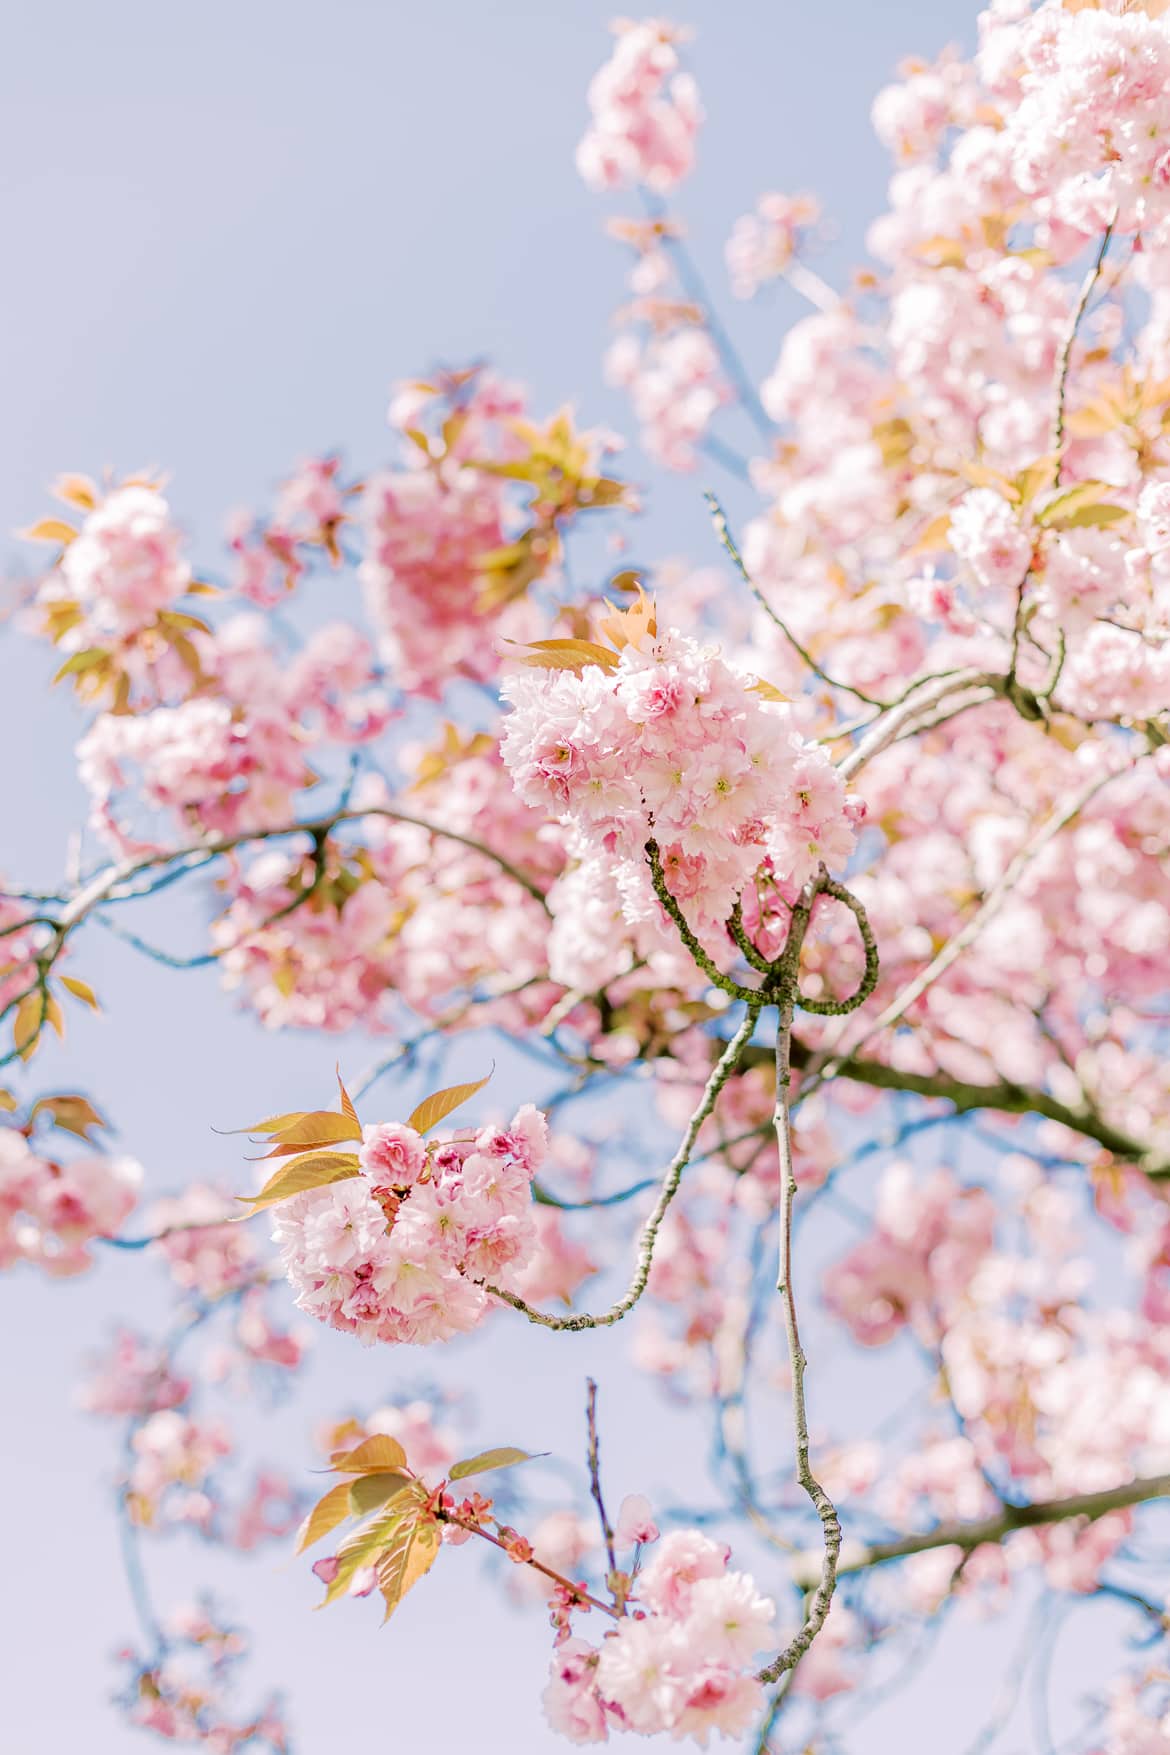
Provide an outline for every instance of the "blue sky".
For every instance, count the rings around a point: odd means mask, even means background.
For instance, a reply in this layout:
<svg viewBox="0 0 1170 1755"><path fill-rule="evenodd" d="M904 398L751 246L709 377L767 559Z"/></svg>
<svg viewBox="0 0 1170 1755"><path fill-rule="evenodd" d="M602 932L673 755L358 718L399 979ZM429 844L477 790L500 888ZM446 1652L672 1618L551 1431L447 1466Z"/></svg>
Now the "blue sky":
<svg viewBox="0 0 1170 1755"><path fill-rule="evenodd" d="M174 504L206 569L220 566L223 520L238 505L258 505L299 456L339 446L362 471L388 457L385 408L392 379L484 354L529 384L538 411L573 399L586 422L628 427L622 401L601 386L598 366L624 265L601 231L607 206L582 188L571 165L589 76L608 51L609 4L383 3L207 0L199 7L63 2L15 12L0 66L0 231L7 243L0 345L8 417L0 434L0 527L9 532L45 511L44 485L60 469L166 467ZM133 1631L108 1505L115 1442L70 1409L80 1358L120 1315L147 1322L162 1306L150 1264L120 1260L63 1287L14 1276L0 1290L6 1315L2 1394L13 1435L0 1468L5 1519L8 1755L117 1755L141 1745L108 1706L109 1652ZM350 1743L530 1755L557 1747L536 1706L549 1650L541 1616L507 1617L476 1565L444 1565L388 1633L369 1604L308 1615L316 1591L303 1566L277 1550L242 1566L175 1542L150 1555L161 1602L190 1596L205 1579L255 1632L255 1686L287 1678L303 1755ZM682 207L712 286L723 287L722 245L733 221L767 188L817 191L836 234L818 267L841 279L881 201L888 166L868 127L868 104L901 55L974 38L974 10L960 0L837 0L829 6L696 0L680 16L698 31L691 53L710 119ZM237 1152L207 1125L286 1105L331 1074L332 1043L265 1035L232 1011L210 975L173 976L94 934L77 960L108 1004L37 1077L99 1092L158 1193L199 1175L239 1180ZM590 1368L603 1377L615 1494L642 1487L679 1495L701 1479L682 1426L614 1363L619 1346L603 1337L551 1337L518 1327L452 1362L450 1376L474 1379L478 1437L578 1455L582 1380ZM25 883L56 879L82 806L70 753L79 727L67 700L47 695L48 657L9 636L0 640L0 800L6 830L0 868ZM365 1354L322 1332L306 1405L244 1420L267 1455L305 1460L309 1416L373 1403L416 1382L432 1361ZM646 553L711 558L699 478L655 486L643 541ZM987 1701L982 1666L1011 1633L1003 1627L975 1635L919 1701L961 1723ZM726 301L753 372L763 372L800 305L785 292L749 311ZM855 1742L862 1755L906 1745L909 1706L875 1712ZM191 893L170 917L174 932L197 936L203 904ZM357 610L351 583L325 584L342 615ZM478 1070L469 1044L451 1062L455 1076Z"/></svg>

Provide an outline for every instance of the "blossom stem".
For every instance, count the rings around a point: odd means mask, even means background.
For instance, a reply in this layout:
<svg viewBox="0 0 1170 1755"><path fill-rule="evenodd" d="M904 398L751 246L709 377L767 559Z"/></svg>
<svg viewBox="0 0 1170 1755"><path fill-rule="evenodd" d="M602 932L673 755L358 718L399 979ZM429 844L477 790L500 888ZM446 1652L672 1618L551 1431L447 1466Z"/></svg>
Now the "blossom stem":
<svg viewBox="0 0 1170 1755"><path fill-rule="evenodd" d="M611 1618L618 1619L617 1611L575 1583L533 1557L521 1562L556 1584L573 1597L577 1602L599 1610ZM454 1525L485 1540L503 1552L508 1553L507 1544L480 1525L439 1507L434 1514L438 1521Z"/></svg>

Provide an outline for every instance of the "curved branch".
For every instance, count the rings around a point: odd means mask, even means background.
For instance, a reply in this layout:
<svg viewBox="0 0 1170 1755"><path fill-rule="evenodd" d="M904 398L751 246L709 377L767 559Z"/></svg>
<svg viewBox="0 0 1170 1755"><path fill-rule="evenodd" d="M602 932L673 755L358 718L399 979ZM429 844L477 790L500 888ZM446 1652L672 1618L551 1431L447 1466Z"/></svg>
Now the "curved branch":
<svg viewBox="0 0 1170 1755"><path fill-rule="evenodd" d="M581 1313L562 1317L548 1315L529 1305L517 1294L486 1284L486 1291L523 1313L531 1322L550 1330L576 1332L611 1326L621 1320L640 1299L648 1283L658 1231L676 1194L702 1125L713 1110L720 1091L737 1066L754 1031L763 1002L758 1000L748 1008L744 1019L711 1072L698 1105L689 1122L683 1138L666 1171L655 1206L646 1221L640 1237L635 1269L627 1291L607 1310L599 1314Z"/></svg>

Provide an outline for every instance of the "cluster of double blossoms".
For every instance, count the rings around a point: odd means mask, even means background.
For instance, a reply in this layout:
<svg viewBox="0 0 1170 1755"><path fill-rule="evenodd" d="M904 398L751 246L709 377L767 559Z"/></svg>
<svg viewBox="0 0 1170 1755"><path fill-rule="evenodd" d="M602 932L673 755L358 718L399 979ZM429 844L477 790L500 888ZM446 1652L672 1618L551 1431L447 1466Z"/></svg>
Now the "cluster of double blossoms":
<svg viewBox="0 0 1170 1755"><path fill-rule="evenodd" d="M361 1174L351 1180L301 1193L280 1206L273 1235L300 1309L370 1345L377 1342L428 1344L476 1328L492 1301L485 1285L515 1290L535 1257L539 1238L532 1211L531 1182L548 1148L545 1117L525 1104L506 1129L486 1127L471 1138L429 1144L415 1128L397 1122L366 1126L358 1156Z"/></svg>
<svg viewBox="0 0 1170 1755"><path fill-rule="evenodd" d="M597 1648L570 1634L567 1617L563 1620L544 1704L552 1727L575 1743L606 1741L610 1730L692 1737L704 1745L711 1730L737 1736L747 1730L763 1704L763 1689L748 1666L772 1636L776 1605L759 1593L749 1574L728 1569L729 1549L694 1529L668 1533L644 1570L634 1570L632 1606ZM636 1558L643 1544L659 1536L643 1501L626 1500L616 1535L634 1540Z"/></svg>
<svg viewBox="0 0 1170 1755"><path fill-rule="evenodd" d="M554 812L567 830L574 863L549 896L555 922L550 962L561 980L603 979L613 917L622 915L643 955L678 952L677 936L654 892L646 856L647 840L656 840L667 887L699 933L726 950L724 924L739 901L750 929L762 928L761 949L769 949L768 933L783 935L787 907L771 922L766 900L769 889L790 903L822 864L838 867L849 858L864 806L850 795L825 752L793 730L789 706L768 685L691 637L618 618L622 650L572 670L521 672L503 683L511 708L500 747L521 798L535 808Z"/></svg>

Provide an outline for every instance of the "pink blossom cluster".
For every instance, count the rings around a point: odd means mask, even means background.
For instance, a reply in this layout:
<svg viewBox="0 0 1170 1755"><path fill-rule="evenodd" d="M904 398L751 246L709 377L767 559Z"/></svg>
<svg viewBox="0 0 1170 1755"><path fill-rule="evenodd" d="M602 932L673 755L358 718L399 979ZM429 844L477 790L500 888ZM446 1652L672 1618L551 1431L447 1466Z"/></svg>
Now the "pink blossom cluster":
<svg viewBox="0 0 1170 1755"><path fill-rule="evenodd" d="M69 1276L85 1270L93 1260L89 1246L96 1238L115 1235L136 1204L143 1174L141 1166L129 1158L80 1157L64 1163L42 1156L18 1127L0 1127L0 1269L26 1261L54 1276Z"/></svg>
<svg viewBox="0 0 1170 1755"><path fill-rule="evenodd" d="M281 1539L290 1535L300 1522L305 1510L305 1495L295 1487L283 1473L270 1469L259 1469L255 1475L246 1498L236 1512L230 1538L232 1546L243 1552L249 1552L267 1541Z"/></svg>
<svg viewBox="0 0 1170 1755"><path fill-rule="evenodd" d="M170 815L188 830L204 835L232 835L273 828L294 819L297 794L317 779L308 758L331 740L348 746L380 735L390 719L389 702L375 683L369 642L352 627L335 623L317 631L290 663L283 660L269 643L269 632L260 617L232 618L215 634L194 639L209 690L180 703L130 715L102 713L77 746L79 774L92 799L94 824L121 849L136 850L153 844L138 842L119 818L117 800L127 792L149 810Z"/></svg>
<svg viewBox="0 0 1170 1755"><path fill-rule="evenodd" d="M511 1290L534 1254L536 1234L532 1217L531 1180L546 1154L548 1139L545 1119L530 1105L523 1106L506 1129L487 1126L473 1138L428 1144L414 1129L394 1122L365 1128L360 1153L361 1177L295 1196L277 1209L274 1237L299 1308L368 1345L377 1342L424 1344L447 1339L478 1326L491 1304L485 1282Z"/></svg>
<svg viewBox="0 0 1170 1755"><path fill-rule="evenodd" d="M118 1654L129 1667L128 1683L118 1699L130 1724L173 1743L203 1750L208 1755L241 1755L246 1749L261 1755L286 1755L290 1745L287 1726L277 1701L270 1701L257 1712L243 1715L231 1700L235 1669L246 1649L242 1635L218 1621L203 1606L185 1605L165 1616L160 1652L147 1659L128 1649Z"/></svg>
<svg viewBox="0 0 1170 1755"><path fill-rule="evenodd" d="M575 1744L607 1741L610 1730L650 1735L669 1732L676 1740L691 1738L705 1746L712 1730L727 1736L744 1735L763 1704L763 1690L751 1671L752 1661L772 1640L775 1604L760 1594L748 1573L729 1570L730 1550L695 1530L677 1530L665 1536L650 1562L634 1574L633 1608L596 1647L575 1636L560 1639L543 1701L551 1726ZM655 1540L658 1531L652 1522L630 1530L635 1540Z"/></svg>
<svg viewBox="0 0 1170 1755"><path fill-rule="evenodd" d="M217 1465L232 1451L232 1441L222 1422L197 1419L174 1407L154 1412L135 1429L131 1439L132 1460L126 1477L125 1492L128 1511L137 1524L150 1527L165 1523L189 1523L206 1529L211 1526L216 1506L210 1478Z"/></svg>
<svg viewBox="0 0 1170 1755"><path fill-rule="evenodd" d="M1103 1741L1094 1743L1091 1755L1170 1755L1170 1695L1167 1691L1164 1672L1152 1667L1145 1674L1139 1673L1120 1677L1110 1689Z"/></svg>
<svg viewBox="0 0 1170 1755"><path fill-rule="evenodd" d="M450 1016L477 995L474 1016L519 1029L546 1011L556 990L538 979L546 970L549 920L540 902L492 859L451 836L463 835L499 852L544 887L564 865L561 837L517 797L495 748L468 750L398 799L379 784L360 785L353 794L353 807L390 812L365 819L361 854L352 858L332 843L327 870L329 904L288 909L313 878L312 854L268 848L227 879L231 902L212 930L226 986L240 988L268 1028L389 1028L400 1018L402 1004L425 1016ZM396 808L448 831L433 834L419 824L391 820Z"/></svg>
<svg viewBox="0 0 1170 1755"><path fill-rule="evenodd" d="M648 454L665 467L683 472L695 469L701 442L717 410L733 401L733 393L724 376L718 351L705 326L684 324L642 339L632 331L623 333L610 345L605 358L605 380L628 393L641 430L641 441Z"/></svg>
<svg viewBox="0 0 1170 1755"><path fill-rule="evenodd" d="M995 1203L984 1188L962 1188L950 1171L936 1170L923 1181L904 1163L894 1163L884 1172L878 1194L874 1232L827 1271L823 1287L826 1304L848 1327L855 1339L867 1346L884 1344L908 1323L923 1339L933 1338L994 1244Z"/></svg>
<svg viewBox="0 0 1170 1755"><path fill-rule="evenodd" d="M336 564L342 560L338 535L347 518L347 502L354 490L342 485L339 457L328 455L305 460L280 487L270 520L257 524L244 514L233 519L229 532L230 547L237 560L236 586L241 594L263 609L272 608L294 589L319 548Z"/></svg>
<svg viewBox="0 0 1170 1755"><path fill-rule="evenodd" d="M1170 117L1170 34L1165 17L1114 1L1110 5L1074 9L1048 3L1029 16L1013 18L1010 12L992 13L985 28L978 64L985 80L1008 111L1005 145L1018 186L1028 196L1050 202L1059 218L1087 232L1100 230L1114 214L1121 230L1156 229L1170 214L1170 154L1164 142Z"/></svg>
<svg viewBox="0 0 1170 1755"><path fill-rule="evenodd" d="M173 521L168 504L156 487L143 483L128 483L109 492L88 512L76 537L66 547L57 568L40 584L37 603L59 617L65 606L76 606L76 615L59 642L67 655L96 647L110 648L125 643L156 623L160 611L171 610L192 584L192 570L183 553L183 537Z"/></svg>
<svg viewBox="0 0 1170 1755"><path fill-rule="evenodd" d="M808 195L794 196L771 192L760 197L753 212L738 218L724 250L733 293L739 298L750 299L768 282L784 274L800 251L805 231L820 218L820 204Z"/></svg>
<svg viewBox="0 0 1170 1755"><path fill-rule="evenodd" d="M184 1293L194 1293L211 1303L255 1281L261 1257L254 1233L231 1220L238 1216L238 1208L230 1199L209 1185L193 1182L178 1195L155 1202L148 1217L149 1232L157 1239L150 1249L165 1260L175 1285Z"/></svg>
<svg viewBox="0 0 1170 1755"><path fill-rule="evenodd" d="M525 414L522 392L491 372L482 371L428 384L403 384L390 405L389 420L406 447L402 466L373 473L367 481L358 509L364 553L359 570L367 613L377 634L380 652L393 684L414 694L437 698L451 677L487 680L499 669L494 640L497 622L505 633L519 633L526 615L522 606L503 613L484 604L482 558L507 546L515 528L508 480L477 463L502 466L520 457L523 448L511 424Z"/></svg>
<svg viewBox="0 0 1170 1755"><path fill-rule="evenodd" d="M751 678L693 639L670 632L626 644L612 671L590 662L580 673L526 670L507 679L504 693L512 706L500 748L523 800L549 810L572 830L574 850L583 862L612 872L625 916L632 923L658 917L644 852L648 837L657 838L667 885L692 919L713 927L726 920L736 899L763 866L774 882L797 889L824 864L838 866L850 856L858 810L826 755L791 731L787 708L755 694Z"/></svg>
<svg viewBox="0 0 1170 1755"><path fill-rule="evenodd" d="M591 188L605 190L641 183L659 195L673 188L693 167L697 134L703 115L694 78L681 68L677 45L684 34L666 20L652 19L636 22L624 19L613 25L617 39L613 54L593 78L587 90L591 121L576 151L578 173Z"/></svg>
<svg viewBox="0 0 1170 1755"><path fill-rule="evenodd" d="M191 1388L189 1379L177 1375L164 1351L148 1343L130 1330L118 1330L111 1346L93 1361L90 1372L77 1397L79 1405L87 1411L98 1415L144 1417L160 1411L181 1406L188 1398Z"/></svg>

